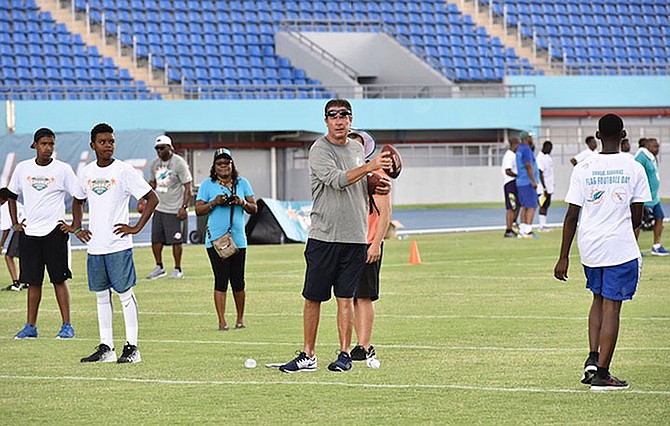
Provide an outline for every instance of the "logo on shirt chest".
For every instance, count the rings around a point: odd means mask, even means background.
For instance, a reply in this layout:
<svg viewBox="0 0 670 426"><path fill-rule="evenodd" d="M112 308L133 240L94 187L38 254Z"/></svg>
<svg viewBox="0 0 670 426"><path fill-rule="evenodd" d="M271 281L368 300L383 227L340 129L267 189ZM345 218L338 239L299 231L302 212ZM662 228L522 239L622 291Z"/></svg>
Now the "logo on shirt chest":
<svg viewBox="0 0 670 426"><path fill-rule="evenodd" d="M37 176L28 176L29 185L38 191L42 191L55 182L55 178L51 177Z"/></svg>
<svg viewBox="0 0 670 426"><path fill-rule="evenodd" d="M98 195L101 195L108 191L112 186L116 184L115 179L98 178L96 179L90 179L87 181L87 185L90 190L91 191Z"/></svg>

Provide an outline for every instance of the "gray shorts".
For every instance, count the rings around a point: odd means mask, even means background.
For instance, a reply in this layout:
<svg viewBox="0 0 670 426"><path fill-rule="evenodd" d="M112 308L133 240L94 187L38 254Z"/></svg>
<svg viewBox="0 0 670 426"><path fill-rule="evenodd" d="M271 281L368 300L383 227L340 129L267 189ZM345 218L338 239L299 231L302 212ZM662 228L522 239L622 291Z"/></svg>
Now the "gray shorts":
<svg viewBox="0 0 670 426"><path fill-rule="evenodd" d="M19 257L19 237L17 233L13 232L6 250L6 256L17 258Z"/></svg>
<svg viewBox="0 0 670 426"><path fill-rule="evenodd" d="M172 214L155 211L153 215L151 231L151 239L152 243L161 243L165 245L181 244L186 242L187 234L187 220L180 220L176 214Z"/></svg>

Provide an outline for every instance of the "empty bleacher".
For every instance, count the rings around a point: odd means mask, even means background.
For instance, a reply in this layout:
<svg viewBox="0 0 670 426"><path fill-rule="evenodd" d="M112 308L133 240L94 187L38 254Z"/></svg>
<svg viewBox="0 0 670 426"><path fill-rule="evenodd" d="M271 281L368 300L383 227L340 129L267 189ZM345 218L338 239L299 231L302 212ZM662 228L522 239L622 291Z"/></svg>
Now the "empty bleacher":
<svg viewBox="0 0 670 426"><path fill-rule="evenodd" d="M119 69L111 58L103 58L98 52L96 46L87 46L83 41L81 36L70 34L63 23L56 23L48 12L41 12L33 0L12 0L8 2L0 2L0 95L7 99L144 99L152 97L142 81L133 81L127 69Z"/></svg>
<svg viewBox="0 0 670 426"><path fill-rule="evenodd" d="M166 85L178 87L185 96L202 99L308 98L332 96L319 82L274 52L274 35L289 23L309 31L384 31L451 80L460 83L500 82L506 74L538 74L526 58L520 58L513 47L505 46L498 37L492 37L485 27L475 25L471 16L461 12L457 5L440 0L326 2L262 0L216 1L212 0L74 0L73 6L80 18L87 13L92 26L119 42L125 52L132 51L139 63L164 76ZM483 9L492 5L492 13L535 43L538 49L550 49L551 56L575 73L618 74L634 68L637 73L667 73L670 54L670 4L651 0L607 0L594 4L571 0L510 0L500 1L477 0ZM133 79L129 70L117 66L113 58L102 57L95 46L86 44L80 34L71 34L63 23L57 23L48 12L42 12L33 0L7 0L0 3L0 96L9 99L153 99L161 96L148 90L144 81ZM70 7L67 2L61 2L62 7Z"/></svg>

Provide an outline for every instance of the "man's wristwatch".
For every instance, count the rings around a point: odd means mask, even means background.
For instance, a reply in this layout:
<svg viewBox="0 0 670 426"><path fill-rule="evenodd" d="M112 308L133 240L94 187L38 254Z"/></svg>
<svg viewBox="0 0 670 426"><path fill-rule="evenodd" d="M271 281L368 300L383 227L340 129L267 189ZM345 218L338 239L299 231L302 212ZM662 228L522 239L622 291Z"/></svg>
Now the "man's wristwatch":
<svg viewBox="0 0 670 426"><path fill-rule="evenodd" d="M189 205L185 204L181 206L181 208L186 209L189 207L187 206Z"/></svg>

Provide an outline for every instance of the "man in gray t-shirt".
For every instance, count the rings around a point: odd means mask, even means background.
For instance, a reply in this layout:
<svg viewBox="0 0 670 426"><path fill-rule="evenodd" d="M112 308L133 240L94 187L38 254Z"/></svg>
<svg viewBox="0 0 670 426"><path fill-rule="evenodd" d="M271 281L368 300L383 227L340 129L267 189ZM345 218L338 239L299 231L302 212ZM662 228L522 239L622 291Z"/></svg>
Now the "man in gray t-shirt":
<svg viewBox="0 0 670 426"><path fill-rule="evenodd" d="M153 160L150 166L151 179L149 183L158 196L159 202L152 219L152 250L157 266L148 274L147 279L156 279L167 275L162 260L162 250L164 245L172 245L175 266L169 278L174 279L183 278L183 273L181 269L182 243L186 241L187 235L187 210L191 195L192 177L185 159L174 153L171 139L167 136L159 136L155 142L155 148L157 152L157 158Z"/></svg>
<svg viewBox="0 0 670 426"><path fill-rule="evenodd" d="M383 154L365 163L363 147L357 142L347 138L352 120L352 109L350 103L343 99L334 99L327 103L325 109L325 122L329 133L314 142L309 152L309 169L313 202L311 217L311 227L305 253L307 267L302 295L305 299L304 310L304 350L293 360L278 367L282 372L314 371L317 367L315 344L319 322L321 302L329 300L333 288L337 301L337 318L340 352L338 358L327 367L332 371L346 371L351 369L351 358L349 354L352 332L354 307L353 298L360 275L364 267L367 255L367 174L380 168L389 169L392 160ZM375 192L387 195L390 191L390 182L385 178Z"/></svg>

